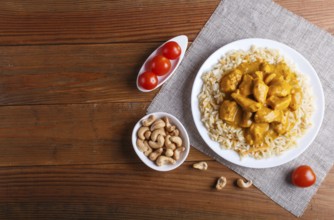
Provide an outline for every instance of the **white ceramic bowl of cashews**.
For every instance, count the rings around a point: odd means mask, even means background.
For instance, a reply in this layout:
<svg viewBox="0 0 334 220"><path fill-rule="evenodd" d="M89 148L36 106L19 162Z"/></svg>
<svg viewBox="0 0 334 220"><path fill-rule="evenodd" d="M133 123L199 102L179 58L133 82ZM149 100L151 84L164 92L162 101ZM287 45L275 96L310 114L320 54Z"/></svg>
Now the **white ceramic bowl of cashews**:
<svg viewBox="0 0 334 220"><path fill-rule="evenodd" d="M180 166L186 159L189 153L190 147L189 137L186 130L180 121L172 115L164 112L155 112L145 116L136 123L132 133L132 141L133 147L139 158L149 167L158 171L170 171Z"/></svg>

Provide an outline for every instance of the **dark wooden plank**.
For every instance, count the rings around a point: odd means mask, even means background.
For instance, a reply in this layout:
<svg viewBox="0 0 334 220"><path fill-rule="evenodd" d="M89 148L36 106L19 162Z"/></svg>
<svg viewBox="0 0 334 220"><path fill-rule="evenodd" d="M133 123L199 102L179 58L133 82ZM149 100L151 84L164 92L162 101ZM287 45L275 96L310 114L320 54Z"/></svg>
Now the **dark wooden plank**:
<svg viewBox="0 0 334 220"><path fill-rule="evenodd" d="M19 1L14 1L4 0L0 6L0 45L52 44L85 43L135 42L165 41L168 38L176 35L187 34L192 41L220 2L207 0L203 1L180 1L176 0L168 1L134 1L129 0L121 1L105 1L101 0L81 1L43 1L39 0ZM277 3L302 16L333 34L334 32L334 23L333 16L334 4L329 3L333 1L321 0L295 1L284 0L276 0Z"/></svg>
<svg viewBox="0 0 334 220"><path fill-rule="evenodd" d="M159 43L132 43L130 44L86 45L22 46L20 47L2 47L0 51L0 105L54 104L69 103L106 102L130 102L151 101L158 90L148 93L139 92L136 87L136 80L138 72L142 64L153 50L161 44Z"/></svg>
<svg viewBox="0 0 334 220"><path fill-rule="evenodd" d="M145 115L146 109L149 103L105 103L101 104L83 104L61 105L27 106L14 106L0 107L0 116L1 120L0 127L0 166L10 166L74 164L126 163L138 162L140 161L133 149L131 139L132 129L138 120ZM188 160L194 160L207 159L207 157L197 152L193 152Z"/></svg>
<svg viewBox="0 0 334 220"><path fill-rule="evenodd" d="M234 183L239 176L217 162L209 161L209 169L203 172L191 168L192 162L187 162L177 169L167 173L150 170L143 164L118 164L67 166L48 166L26 167L0 168L0 219L9 219L25 218L32 219L40 218L47 219L66 219L70 218L81 219L197 219L249 219L250 215L252 219L295 219L292 215L276 204L254 187L244 190L237 188ZM302 219L330 219L334 200L333 193L331 187L334 183L334 178L327 178L320 190L311 203ZM225 188L221 191L214 190L214 186L217 178L222 175L226 177L228 182Z"/></svg>
<svg viewBox="0 0 334 220"><path fill-rule="evenodd" d="M327 31L332 34L334 34L334 13L333 15L334 7L334 0L309 0L305 1L278 0L274 0L275 2L291 11L296 14L304 18L314 24Z"/></svg>
<svg viewBox="0 0 334 220"><path fill-rule="evenodd" d="M6 0L1 2L0 7L0 45L44 44L85 43L135 42L165 41L166 39L177 35L184 34L188 35L193 40L202 27L215 9L220 1L202 0L193 0L180 1L176 0L166 1L161 0L157 1L134 1L130 0L114 1L95 0L71 1L64 0L52 1L33 0L25 1L18 1Z"/></svg>

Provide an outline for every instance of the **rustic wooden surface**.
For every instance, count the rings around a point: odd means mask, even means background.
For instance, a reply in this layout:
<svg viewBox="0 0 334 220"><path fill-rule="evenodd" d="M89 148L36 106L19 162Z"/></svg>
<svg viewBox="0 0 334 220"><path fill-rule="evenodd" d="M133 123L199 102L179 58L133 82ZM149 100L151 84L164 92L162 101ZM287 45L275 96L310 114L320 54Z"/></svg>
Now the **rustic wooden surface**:
<svg viewBox="0 0 334 220"><path fill-rule="evenodd" d="M295 217L272 201L256 188L241 190L234 186L233 181L240 176L192 148L187 162L175 171L164 173L154 172L141 163L133 151L130 138L131 131L136 121L144 115L146 108L157 92L145 94L136 91L135 84L137 71L150 52L164 41L176 35L186 34L192 42L218 4L219 0L153 1L146 0L134 1L129 0L117 1L87 0L78 1L2 0L0 6L0 159L0 219L213 219L294 219ZM334 1L320 0L276 0L276 2L324 29L334 35ZM309 205L302 219L330 219L334 214L334 171L332 170ZM230 181L222 192L218 192L213 188L216 178L222 174ZM210 169L204 173L190 168L193 163L202 160L208 161Z"/></svg>

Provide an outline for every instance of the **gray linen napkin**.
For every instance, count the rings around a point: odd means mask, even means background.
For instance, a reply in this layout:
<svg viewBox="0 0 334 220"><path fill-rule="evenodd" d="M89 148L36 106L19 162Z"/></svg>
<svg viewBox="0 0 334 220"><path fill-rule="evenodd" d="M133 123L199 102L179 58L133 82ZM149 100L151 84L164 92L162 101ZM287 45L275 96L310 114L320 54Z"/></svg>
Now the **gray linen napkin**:
<svg viewBox="0 0 334 220"><path fill-rule="evenodd" d="M274 201L296 216L301 216L326 175L332 167L334 158L334 113L334 66L332 62L334 58L334 38L329 34L269 0L252 1L246 0L223 0L219 5L188 50L185 57L174 76L164 85L149 107L147 112L163 111L173 114L184 124L189 134L192 146L215 159L246 178L253 180L255 186L262 191ZM256 37L272 39L288 45L298 51L309 60L319 75L325 93L326 107L325 118L318 136L310 147L298 158L288 163L278 167L266 169L256 169L244 168L230 163L221 158L210 149L201 138L192 119L190 100L193 81L200 66L214 51L230 42L240 39ZM288 176L295 167L306 163L311 166L317 175L317 181L314 186L304 189L298 188L291 185L288 180Z"/></svg>

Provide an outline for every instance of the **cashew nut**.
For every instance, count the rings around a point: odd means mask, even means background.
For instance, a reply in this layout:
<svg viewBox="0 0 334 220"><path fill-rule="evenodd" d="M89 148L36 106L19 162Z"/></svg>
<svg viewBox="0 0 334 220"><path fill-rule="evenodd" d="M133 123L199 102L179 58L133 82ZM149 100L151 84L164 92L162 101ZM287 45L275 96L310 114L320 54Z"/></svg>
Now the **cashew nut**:
<svg viewBox="0 0 334 220"><path fill-rule="evenodd" d="M177 128L174 126L169 126L171 127L167 127L166 129L168 132L172 132Z"/></svg>
<svg viewBox="0 0 334 220"><path fill-rule="evenodd" d="M164 128L160 128L155 130L151 133L151 139L152 141L156 141L159 134L160 135L165 136L166 134Z"/></svg>
<svg viewBox="0 0 334 220"><path fill-rule="evenodd" d="M149 130L149 127L148 127L142 126L144 127L140 127L138 130L137 135L139 139L144 140L145 140L145 138L144 133Z"/></svg>
<svg viewBox="0 0 334 220"><path fill-rule="evenodd" d="M174 155L174 151L172 149L168 148L165 153L165 156L170 157L172 157Z"/></svg>
<svg viewBox="0 0 334 220"><path fill-rule="evenodd" d="M149 130L145 132L144 135L145 139L148 140L150 139L151 135L152 132Z"/></svg>
<svg viewBox="0 0 334 220"><path fill-rule="evenodd" d="M179 131L180 130L177 129L173 130L171 133L170 131L170 135L175 136L179 136Z"/></svg>
<svg viewBox="0 0 334 220"><path fill-rule="evenodd" d="M155 149L162 148L164 144L165 140L163 136L162 135L158 135L156 143L155 141L149 141L148 143L151 148Z"/></svg>
<svg viewBox="0 0 334 220"><path fill-rule="evenodd" d="M157 157L161 155L163 151L163 148L160 148L154 151L155 152L150 153L149 158L150 160L154 161L158 158Z"/></svg>
<svg viewBox="0 0 334 220"><path fill-rule="evenodd" d="M249 180L245 182L243 179L238 179L237 182L238 187L243 188L249 188L252 184L252 180Z"/></svg>
<svg viewBox="0 0 334 220"><path fill-rule="evenodd" d="M173 158L176 160L179 160L180 158L181 153L184 151L185 151L185 147L180 147L182 148L177 148L174 152Z"/></svg>
<svg viewBox="0 0 334 220"><path fill-rule="evenodd" d="M170 136L170 141L176 144L177 147L181 147L182 143L182 139L180 137L176 136L172 136L171 138Z"/></svg>
<svg viewBox="0 0 334 220"><path fill-rule="evenodd" d="M152 149L148 144L146 140L145 139L144 143L147 147L147 150L143 152L145 156L149 156L147 155L151 154L152 150L153 151Z"/></svg>
<svg viewBox="0 0 334 220"><path fill-rule="evenodd" d="M164 156L159 156L156 161L156 164L159 166L170 164L175 164L176 162L173 158Z"/></svg>
<svg viewBox="0 0 334 220"><path fill-rule="evenodd" d="M139 150L139 151L144 152L148 150L149 146L145 145L144 141L140 139L137 139L137 143L136 141L137 145L137 146Z"/></svg>
<svg viewBox="0 0 334 220"><path fill-rule="evenodd" d="M225 186L227 182L227 179L223 176L221 176L217 181L216 185L216 189L218 190L222 190Z"/></svg>
<svg viewBox="0 0 334 220"><path fill-rule="evenodd" d="M176 149L176 145L171 142L170 139L171 136L169 135L167 135L165 139L165 145L167 149L170 149L175 150Z"/></svg>
<svg viewBox="0 0 334 220"><path fill-rule="evenodd" d="M157 118L153 115L150 115L148 118L142 121L142 125L147 127L151 125L156 119Z"/></svg>
<svg viewBox="0 0 334 220"><path fill-rule="evenodd" d="M171 126L170 122L168 117L164 117L163 119L165 123L166 129L168 132L170 131L168 131Z"/></svg>
<svg viewBox="0 0 334 220"><path fill-rule="evenodd" d="M150 130L153 131L160 128L164 128L165 126L165 122L161 119L156 120L152 125L151 124Z"/></svg>
<svg viewBox="0 0 334 220"><path fill-rule="evenodd" d="M208 168L208 164L205 162L200 162L193 164L193 168L201 170L207 170Z"/></svg>

